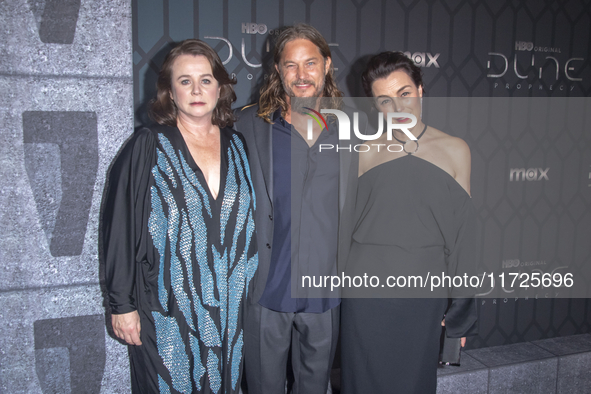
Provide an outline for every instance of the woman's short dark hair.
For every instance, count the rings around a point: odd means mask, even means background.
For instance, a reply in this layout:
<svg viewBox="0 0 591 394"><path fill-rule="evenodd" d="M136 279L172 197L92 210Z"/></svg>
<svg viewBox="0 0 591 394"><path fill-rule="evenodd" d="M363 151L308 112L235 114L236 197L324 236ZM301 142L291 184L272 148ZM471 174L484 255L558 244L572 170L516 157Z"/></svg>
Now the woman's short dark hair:
<svg viewBox="0 0 591 394"><path fill-rule="evenodd" d="M212 68L213 76L221 87L220 92L220 96L212 115L212 123L220 127L232 126L235 120L231 107L232 103L236 101L236 95L233 89L232 85L236 84L236 79L230 77L223 65L219 56L209 45L202 41L197 39L188 39L183 41L170 51L166 57L159 74L157 82L157 97L150 102L150 116L159 124L173 126L177 126L177 121L178 109L170 97L171 87L172 68L175 61L180 55L205 56L208 60Z"/></svg>
<svg viewBox="0 0 591 394"><path fill-rule="evenodd" d="M395 71L403 71L409 75L417 87L422 87L424 92L421 68L416 65L411 59L401 52L390 52L381 53L372 57L369 61L362 75L362 82L365 93L368 97L372 97L372 84L378 79L385 78Z"/></svg>

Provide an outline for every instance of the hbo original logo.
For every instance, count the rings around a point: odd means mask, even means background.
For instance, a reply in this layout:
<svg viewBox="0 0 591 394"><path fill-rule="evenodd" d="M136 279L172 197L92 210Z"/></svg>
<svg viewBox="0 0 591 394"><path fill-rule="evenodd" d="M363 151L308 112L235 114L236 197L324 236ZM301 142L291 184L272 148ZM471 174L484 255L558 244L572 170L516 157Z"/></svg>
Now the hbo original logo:
<svg viewBox="0 0 591 394"><path fill-rule="evenodd" d="M510 259L506 260L503 260L502 263L502 268L504 269L508 268L519 267L520 265L520 260L518 259Z"/></svg>
<svg viewBox="0 0 591 394"><path fill-rule="evenodd" d="M533 42L517 41L515 43L515 50L520 51L531 51L533 50L534 46Z"/></svg>
<svg viewBox="0 0 591 394"><path fill-rule="evenodd" d="M266 25L264 24L248 23L242 23L242 33L249 34L265 34L268 30Z"/></svg>

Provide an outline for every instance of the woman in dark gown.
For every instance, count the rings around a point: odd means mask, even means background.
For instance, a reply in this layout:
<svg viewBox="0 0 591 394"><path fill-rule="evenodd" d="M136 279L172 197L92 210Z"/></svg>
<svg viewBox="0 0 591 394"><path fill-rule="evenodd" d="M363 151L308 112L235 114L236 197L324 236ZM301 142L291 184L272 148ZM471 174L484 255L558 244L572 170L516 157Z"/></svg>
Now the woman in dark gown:
<svg viewBox="0 0 591 394"><path fill-rule="evenodd" d="M248 287L258 265L254 227L254 198L244 139L230 128L234 120L230 106L236 98L232 86L235 82L228 75L215 51L202 41L191 39L181 43L167 55L158 79L158 96L152 103L151 114L159 125L137 131L122 149L111 170L102 219L102 237L108 299L112 312L112 323L115 334L129 344L132 387L133 393L235 393L239 391L242 367L242 310Z"/></svg>
<svg viewBox="0 0 591 394"><path fill-rule="evenodd" d="M359 180L356 208L356 222L346 271L350 276L373 272L382 276L421 275L444 272L450 275L462 275L474 268L474 213L470 195L470 152L465 142L424 124L421 119L422 78L420 69L401 52L386 52L372 57L362 77L366 94L373 97L376 108L383 113L394 112L414 115L417 124L408 130L419 140L413 141L399 129L393 129L393 135L400 143L398 148L376 150L375 146L381 143L388 145L398 142L388 140L385 132L378 140L368 142L369 149L360 149ZM342 385L344 394L417 393L436 393L441 327L445 323L448 337L461 338L462 347L467 336L476 334L476 301L460 288L455 294L470 298L454 298L448 309L447 292L430 295L437 298L406 298L402 293L408 289L393 289L391 298L344 298L341 305ZM399 115L392 122L412 125L412 117Z"/></svg>

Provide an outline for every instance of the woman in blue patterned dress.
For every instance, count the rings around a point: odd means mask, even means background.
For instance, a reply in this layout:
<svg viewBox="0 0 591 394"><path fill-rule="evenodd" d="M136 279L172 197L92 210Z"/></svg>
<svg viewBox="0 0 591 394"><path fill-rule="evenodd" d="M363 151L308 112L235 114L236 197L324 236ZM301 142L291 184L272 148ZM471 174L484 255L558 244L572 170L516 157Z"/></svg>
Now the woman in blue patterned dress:
<svg viewBox="0 0 591 394"><path fill-rule="evenodd" d="M152 102L151 115L159 125L137 131L124 146L112 167L102 217L102 238L108 299L111 309L114 334L129 345L133 393L238 393L240 384L243 353L242 311L249 284L258 266L254 222L254 196L244 141L241 135L230 129L234 120L230 107L236 98L232 85L236 82L229 77L215 51L202 41L191 39L182 42L169 53L159 74L157 98Z"/></svg>

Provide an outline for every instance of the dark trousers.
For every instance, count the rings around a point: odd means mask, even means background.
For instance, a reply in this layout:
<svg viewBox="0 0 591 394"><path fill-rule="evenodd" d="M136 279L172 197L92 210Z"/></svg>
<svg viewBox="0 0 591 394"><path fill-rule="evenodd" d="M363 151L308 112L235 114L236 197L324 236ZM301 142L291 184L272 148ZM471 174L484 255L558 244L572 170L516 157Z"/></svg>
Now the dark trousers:
<svg viewBox="0 0 591 394"><path fill-rule="evenodd" d="M284 394L285 390L288 355L291 347L294 382L292 390L293 394L326 394L333 360L337 344L339 324L339 306L323 313L292 313L276 312L261 306L257 303L249 305L247 309L244 340L246 381L249 394Z"/></svg>

